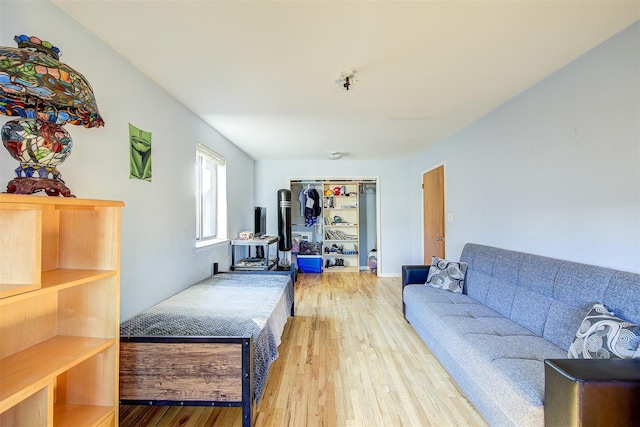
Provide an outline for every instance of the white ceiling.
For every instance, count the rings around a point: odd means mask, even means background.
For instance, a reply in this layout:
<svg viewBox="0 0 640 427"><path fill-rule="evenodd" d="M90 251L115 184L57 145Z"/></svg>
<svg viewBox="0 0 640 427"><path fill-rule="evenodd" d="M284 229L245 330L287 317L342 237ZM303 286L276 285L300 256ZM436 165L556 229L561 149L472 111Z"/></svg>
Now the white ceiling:
<svg viewBox="0 0 640 427"><path fill-rule="evenodd" d="M54 0L54 2L254 159L327 159L329 151L340 151L349 160L376 160L411 157L438 143L536 83L640 18L640 1L301 1L161 1L103 0L81 1ZM346 92L336 82L342 70L356 70L359 80Z"/></svg>

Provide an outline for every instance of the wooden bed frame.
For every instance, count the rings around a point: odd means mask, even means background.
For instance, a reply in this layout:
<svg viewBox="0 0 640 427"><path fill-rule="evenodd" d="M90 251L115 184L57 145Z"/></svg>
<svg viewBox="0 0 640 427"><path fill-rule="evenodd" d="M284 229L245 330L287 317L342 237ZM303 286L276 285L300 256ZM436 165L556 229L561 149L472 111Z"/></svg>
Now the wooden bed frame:
<svg viewBox="0 0 640 427"><path fill-rule="evenodd" d="M255 403L253 381L253 337L249 334L244 336L178 337L166 336L120 337L120 405L202 406L242 407L242 427L249 427L253 425ZM233 272L233 274L288 274L285 272ZM295 285L295 266L292 266L290 274ZM295 316L294 303L292 303L291 316Z"/></svg>

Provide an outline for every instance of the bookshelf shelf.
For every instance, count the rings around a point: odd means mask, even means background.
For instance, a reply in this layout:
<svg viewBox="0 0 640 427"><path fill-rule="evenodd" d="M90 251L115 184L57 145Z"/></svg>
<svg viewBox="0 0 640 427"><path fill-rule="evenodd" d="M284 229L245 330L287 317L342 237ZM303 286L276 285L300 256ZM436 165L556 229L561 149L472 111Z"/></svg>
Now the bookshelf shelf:
<svg viewBox="0 0 640 427"><path fill-rule="evenodd" d="M0 194L0 329L0 425L56 427L73 426L108 427L118 424L118 401L119 303L121 202L68 198Z"/></svg>
<svg viewBox="0 0 640 427"><path fill-rule="evenodd" d="M323 183L324 205L324 227L323 232L324 238L323 245L324 251L323 256L324 272L347 272L359 271L359 229L358 182L346 182L332 181ZM333 191L334 195L329 195L329 190ZM340 191L336 195L336 189Z"/></svg>

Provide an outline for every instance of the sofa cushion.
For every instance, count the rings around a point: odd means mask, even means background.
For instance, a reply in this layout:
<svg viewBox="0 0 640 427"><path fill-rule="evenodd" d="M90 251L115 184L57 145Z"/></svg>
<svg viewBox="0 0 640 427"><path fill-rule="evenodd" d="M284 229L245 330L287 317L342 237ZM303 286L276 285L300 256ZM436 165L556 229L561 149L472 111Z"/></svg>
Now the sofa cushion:
<svg viewBox="0 0 640 427"><path fill-rule="evenodd" d="M518 285L514 299L510 317L514 321L523 326L537 335L542 336L549 309L553 300L554 280L563 261L535 255L525 254L518 277Z"/></svg>
<svg viewBox="0 0 640 427"><path fill-rule="evenodd" d="M457 294L421 285L409 285L404 288L404 298L407 308L407 318L433 350L439 349L459 362L459 372L452 372L446 363L445 367L457 381L473 380L476 392L468 397L476 404L485 398L499 406L504 415L488 416L486 411L482 411L486 418L500 425L536 425L541 416L544 385L543 359L566 357L566 351L555 346L492 309L463 294ZM506 416L509 422L503 422L501 416Z"/></svg>
<svg viewBox="0 0 640 427"><path fill-rule="evenodd" d="M468 268L465 283L465 293L480 303L485 304L487 299L487 296L492 278L490 274Z"/></svg>
<svg viewBox="0 0 640 427"><path fill-rule="evenodd" d="M463 252L463 256L472 256L468 271L468 278L466 282L466 293L473 298L493 309L504 316L509 317L512 309L517 289L519 271L524 258L524 254L491 247L478 246L472 251Z"/></svg>
<svg viewBox="0 0 640 427"><path fill-rule="evenodd" d="M500 250L496 250L493 259L492 277L487 292L486 304L504 316L508 318L511 312L518 282L517 280L522 262L523 254L511 251Z"/></svg>
<svg viewBox="0 0 640 427"><path fill-rule="evenodd" d="M446 260L433 256L431 266L429 270L427 279L425 284L436 288L448 290L455 293L462 293L464 279L467 268L467 264L464 262L457 262Z"/></svg>
<svg viewBox="0 0 640 427"><path fill-rule="evenodd" d="M585 315L592 307L595 302L603 301L607 286L614 274L614 270L566 261L559 268L554 286L554 298L546 322L543 337L562 348L568 350L574 338L575 334Z"/></svg>
<svg viewBox="0 0 640 427"><path fill-rule="evenodd" d="M466 244L459 261L467 262L468 266L464 292L481 303L486 303L487 295L492 277L493 267L493 259L495 259L497 248L494 248L471 244Z"/></svg>
<svg viewBox="0 0 640 427"><path fill-rule="evenodd" d="M599 358L625 358L640 357L640 328L636 325L617 317L602 304L596 303L584 318L568 351L568 358L592 359Z"/></svg>
<svg viewBox="0 0 640 427"><path fill-rule="evenodd" d="M638 274L620 271L616 271L608 285L602 302L612 311L618 316L634 323L640 324L640 292L638 288Z"/></svg>
<svg viewBox="0 0 640 427"><path fill-rule="evenodd" d="M548 313L552 303L553 298L533 291L525 287L518 287L514 299L513 306L511 312L510 319L521 325L539 336L542 336Z"/></svg>

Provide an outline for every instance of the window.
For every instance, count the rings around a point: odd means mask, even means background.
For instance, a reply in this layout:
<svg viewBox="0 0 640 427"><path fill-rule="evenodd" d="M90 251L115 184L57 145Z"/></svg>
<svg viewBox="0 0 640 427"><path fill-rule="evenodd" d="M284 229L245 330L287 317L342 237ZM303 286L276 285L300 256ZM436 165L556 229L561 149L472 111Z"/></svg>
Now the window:
<svg viewBox="0 0 640 427"><path fill-rule="evenodd" d="M196 182L197 208L196 231L196 246L202 246L227 238L227 211L226 188L226 177L225 158L202 144L196 143Z"/></svg>

